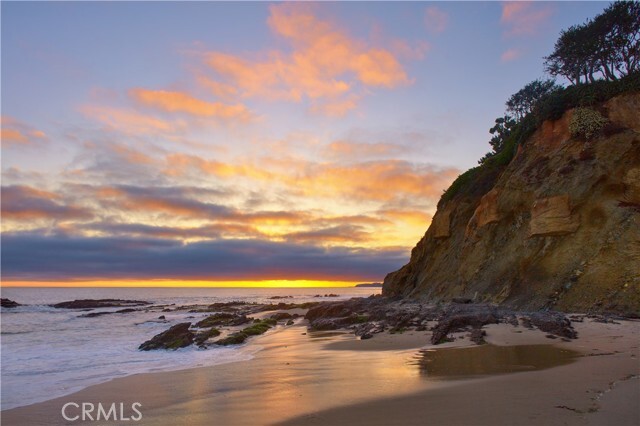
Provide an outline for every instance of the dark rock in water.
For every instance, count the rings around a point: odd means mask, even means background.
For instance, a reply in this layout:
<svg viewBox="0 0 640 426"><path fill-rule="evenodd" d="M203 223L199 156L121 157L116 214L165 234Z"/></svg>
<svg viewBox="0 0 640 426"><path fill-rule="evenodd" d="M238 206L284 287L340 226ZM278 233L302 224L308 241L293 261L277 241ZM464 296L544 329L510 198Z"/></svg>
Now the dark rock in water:
<svg viewBox="0 0 640 426"><path fill-rule="evenodd" d="M542 331L562 337L573 339L577 338L577 333L573 328L569 319L563 313L547 311L548 312L537 312L531 313L530 318L531 323Z"/></svg>
<svg viewBox="0 0 640 426"><path fill-rule="evenodd" d="M105 315L113 314L115 312L105 311L107 312L104 311L100 312L92 312L85 314L79 315L78 318L90 318L97 317Z"/></svg>
<svg viewBox="0 0 640 426"><path fill-rule="evenodd" d="M485 344L484 336L487 336L486 331L482 330L483 329L475 328L477 329L473 329L470 335L470 340L475 343L479 345L481 344Z"/></svg>
<svg viewBox="0 0 640 426"><path fill-rule="evenodd" d="M470 298L466 298L458 297L452 299L452 303L459 304L468 304L472 303L473 300Z"/></svg>
<svg viewBox="0 0 640 426"><path fill-rule="evenodd" d="M125 313L136 312L137 310L138 309L129 308L125 308L127 309L123 309L116 311L110 311L92 312L77 316L80 318L90 318L95 317L112 314L120 314Z"/></svg>
<svg viewBox="0 0 640 426"><path fill-rule="evenodd" d="M274 319L277 321L285 320L286 319L290 319L294 317L292 315L288 313L280 312L281 313L277 313L270 316L270 318Z"/></svg>
<svg viewBox="0 0 640 426"><path fill-rule="evenodd" d="M0 306L4 308L12 308L16 307L21 306L20 304L16 302L6 298L1 298L0 301Z"/></svg>
<svg viewBox="0 0 640 426"><path fill-rule="evenodd" d="M273 297L269 297L269 299L284 299L293 298L293 296L271 296Z"/></svg>
<svg viewBox="0 0 640 426"><path fill-rule="evenodd" d="M224 346L240 344L244 343L249 336L242 332L237 332L231 334L225 338L217 340L213 343Z"/></svg>
<svg viewBox="0 0 640 426"><path fill-rule="evenodd" d="M241 315L233 313L228 313L224 312L222 313L218 313L211 315L195 324L199 328L204 328L216 326L236 326L244 324L251 320L245 316L247 315Z"/></svg>
<svg viewBox="0 0 640 426"><path fill-rule="evenodd" d="M188 322L186 323L181 323L173 326L166 331L155 336L151 339L141 344L138 349L143 351L162 349L171 349L173 350L191 345L194 341L194 333L188 329L192 324Z"/></svg>
<svg viewBox="0 0 640 426"><path fill-rule="evenodd" d="M117 307L125 307L149 305L151 304L150 302L134 300L110 299L85 299L81 300L76 300L58 303L49 306L62 309L87 309L94 308Z"/></svg>
<svg viewBox="0 0 640 426"><path fill-rule="evenodd" d="M291 319L287 321L286 325L289 326L294 324L294 321Z"/></svg>
<svg viewBox="0 0 640 426"><path fill-rule="evenodd" d="M373 337L373 335L369 333L365 333L360 336L360 339L363 340L369 339Z"/></svg>
<svg viewBox="0 0 640 426"><path fill-rule="evenodd" d="M204 344L208 339L219 336L221 333L218 329L214 328L211 328L211 329L200 332L196 334L194 339L195 343L199 345L200 346Z"/></svg>
<svg viewBox="0 0 640 426"><path fill-rule="evenodd" d="M158 317L158 319L163 320L167 319L166 318L165 315L162 315Z"/></svg>

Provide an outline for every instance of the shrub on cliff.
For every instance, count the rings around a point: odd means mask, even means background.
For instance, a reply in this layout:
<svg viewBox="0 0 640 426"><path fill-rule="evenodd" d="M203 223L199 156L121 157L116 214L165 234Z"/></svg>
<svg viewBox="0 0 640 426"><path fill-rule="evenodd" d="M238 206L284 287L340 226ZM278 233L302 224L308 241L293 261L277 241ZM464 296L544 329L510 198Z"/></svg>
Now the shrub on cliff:
<svg viewBox="0 0 640 426"><path fill-rule="evenodd" d="M601 131L608 120L597 111L587 108L576 108L569 124L569 128L570 132L573 137L583 137L588 140L592 138Z"/></svg>

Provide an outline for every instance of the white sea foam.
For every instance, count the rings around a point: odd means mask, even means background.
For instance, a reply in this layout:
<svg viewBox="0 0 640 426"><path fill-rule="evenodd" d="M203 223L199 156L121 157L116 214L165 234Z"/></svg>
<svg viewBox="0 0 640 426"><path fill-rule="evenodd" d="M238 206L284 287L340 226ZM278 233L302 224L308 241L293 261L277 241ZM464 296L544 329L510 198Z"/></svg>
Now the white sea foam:
<svg viewBox="0 0 640 426"><path fill-rule="evenodd" d="M139 344L179 322L196 321L204 314L194 314L182 311L163 313L169 323L157 321L159 312L139 312L84 318L79 317L83 312L49 307L45 304L83 298L116 298L149 300L157 304L199 304L237 300L261 302L300 302L314 300L313 294L340 293L340 298L363 296L379 291L374 289L137 289L2 289L2 296L31 305L2 310L1 345L2 410L30 404L69 394L94 384L102 383L117 377L146 372L165 371L221 364L235 361L251 359L259 347L250 344L237 347L223 347L204 350L192 347L171 351L138 351ZM294 299L270 300L273 295L294 295Z"/></svg>

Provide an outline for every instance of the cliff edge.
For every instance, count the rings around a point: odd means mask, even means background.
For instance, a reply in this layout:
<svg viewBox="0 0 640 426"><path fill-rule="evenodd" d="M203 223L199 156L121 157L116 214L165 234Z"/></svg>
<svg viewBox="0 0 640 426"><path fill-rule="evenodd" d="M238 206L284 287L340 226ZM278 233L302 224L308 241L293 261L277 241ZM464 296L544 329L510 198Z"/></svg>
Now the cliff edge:
<svg viewBox="0 0 640 426"><path fill-rule="evenodd" d="M408 264L385 277L383 295L417 298L435 302L448 301L455 297L469 298L477 302L491 302L524 309L554 309L566 311L612 312L640 316L640 91L618 96L598 105L597 110L609 120L601 135L588 141L572 137L568 127L575 109L566 110L559 120L543 122L526 142L518 146L516 154L506 167L493 171L484 171L469 177L462 190L441 201L429 229L413 250Z"/></svg>

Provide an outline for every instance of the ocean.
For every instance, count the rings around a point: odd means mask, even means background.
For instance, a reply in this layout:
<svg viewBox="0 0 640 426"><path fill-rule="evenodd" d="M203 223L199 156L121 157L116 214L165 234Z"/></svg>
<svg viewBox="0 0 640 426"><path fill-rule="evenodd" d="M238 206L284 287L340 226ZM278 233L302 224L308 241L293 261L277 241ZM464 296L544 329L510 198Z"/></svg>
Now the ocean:
<svg viewBox="0 0 640 426"><path fill-rule="evenodd" d="M158 321L158 312L139 311L126 314L100 316L92 318L80 318L82 311L52 308L46 305L77 299L128 299L143 300L158 304L195 305L236 300L260 303L278 302L297 303L365 297L381 292L379 288L2 288L2 296L25 305L15 308L2 308L0 315L1 333L1 410L27 405L66 395L92 385L105 382L115 378L138 373L184 369L251 359L260 347L251 343L234 347L209 348L205 350L194 347L183 348L176 351L141 351L137 349L140 344L177 323L195 320L186 318L195 315L186 311L164 313L168 323ZM315 295L333 293L339 297L316 299ZM293 296L284 300L269 300L274 296ZM103 308L98 311L118 310L122 308Z"/></svg>

